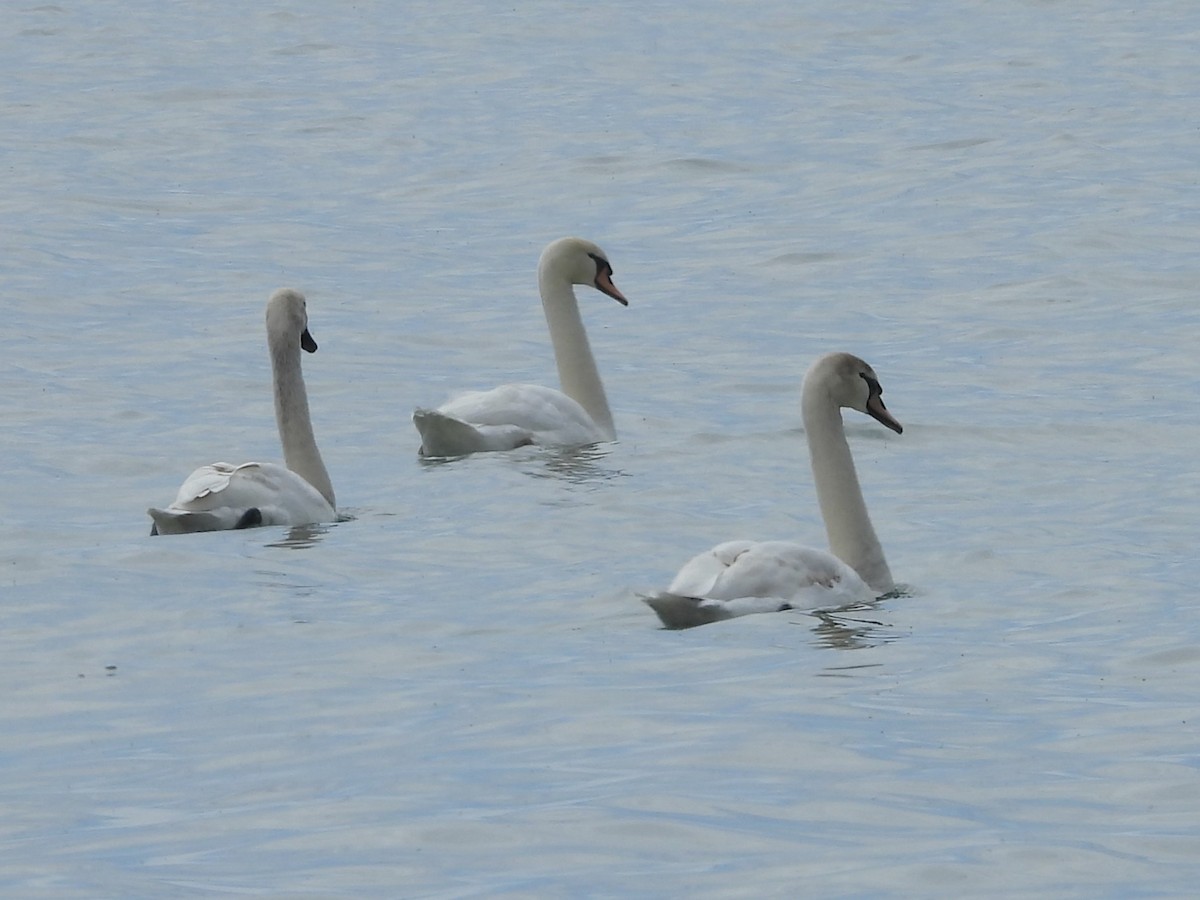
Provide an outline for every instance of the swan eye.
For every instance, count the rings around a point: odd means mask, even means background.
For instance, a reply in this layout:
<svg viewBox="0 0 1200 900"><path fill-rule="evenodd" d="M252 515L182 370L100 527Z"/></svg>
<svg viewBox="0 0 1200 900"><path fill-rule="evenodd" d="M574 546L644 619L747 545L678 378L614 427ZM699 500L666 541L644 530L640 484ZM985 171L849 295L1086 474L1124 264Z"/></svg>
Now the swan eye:
<svg viewBox="0 0 1200 900"><path fill-rule="evenodd" d="M883 391L881 386L877 379L865 373L860 372L860 377L868 384L869 396L882 396Z"/></svg>
<svg viewBox="0 0 1200 900"><path fill-rule="evenodd" d="M608 274L610 276L614 273L610 263L602 257L594 253L589 252L588 255L596 264L597 268L597 274L604 273Z"/></svg>

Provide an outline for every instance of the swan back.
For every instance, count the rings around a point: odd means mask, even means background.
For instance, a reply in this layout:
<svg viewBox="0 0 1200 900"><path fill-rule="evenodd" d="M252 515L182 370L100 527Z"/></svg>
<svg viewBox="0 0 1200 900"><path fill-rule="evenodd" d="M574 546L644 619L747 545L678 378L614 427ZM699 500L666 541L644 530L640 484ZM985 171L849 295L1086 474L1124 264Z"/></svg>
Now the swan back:
<svg viewBox="0 0 1200 900"><path fill-rule="evenodd" d="M321 494L304 479L287 467L271 463L250 462L237 465L219 462L197 468L184 482L171 506L166 509L151 508L147 511L154 521L153 534L178 534L222 530L232 530L265 525L293 525L333 521L337 513Z"/></svg>

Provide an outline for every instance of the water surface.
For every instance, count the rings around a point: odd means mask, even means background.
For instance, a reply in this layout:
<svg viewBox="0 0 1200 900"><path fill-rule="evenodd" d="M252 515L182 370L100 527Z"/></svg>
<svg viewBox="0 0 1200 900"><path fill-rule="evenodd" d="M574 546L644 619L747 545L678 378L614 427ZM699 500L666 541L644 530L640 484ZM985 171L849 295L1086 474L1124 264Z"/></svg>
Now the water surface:
<svg viewBox="0 0 1200 900"><path fill-rule="evenodd" d="M96 3L25 5L0 30L6 350L0 363L0 446L8 474L0 500L0 719L0 893L19 897L402 896L1188 895L1200 875L1196 517L1198 192L1195 175L1200 15L1190 4L773 4L466 4L417 6ZM688 556L727 537L793 538L823 545L798 415L798 380L815 354L850 349L875 365L904 435L852 416L847 426L875 524L906 595L842 614L757 616L680 633L662 631L637 594L663 587ZM423 466L408 413L463 388L554 377L533 279L540 247L571 232L603 244L631 307L580 294L621 438L578 454L531 450ZM348 520L333 526L149 539L146 506L167 502L191 467L215 459L277 458L261 318L266 296L285 283L306 291L319 352L304 361L318 438Z"/></svg>

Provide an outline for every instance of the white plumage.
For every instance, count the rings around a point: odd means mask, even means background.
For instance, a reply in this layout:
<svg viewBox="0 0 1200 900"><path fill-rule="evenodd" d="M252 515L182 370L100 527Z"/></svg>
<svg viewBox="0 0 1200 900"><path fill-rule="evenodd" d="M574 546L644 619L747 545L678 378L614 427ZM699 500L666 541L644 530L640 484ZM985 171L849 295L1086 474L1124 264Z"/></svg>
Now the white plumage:
<svg viewBox="0 0 1200 900"><path fill-rule="evenodd" d="M531 444L550 446L577 446L609 440L611 436L599 428L579 403L557 390L543 386L528 384L507 384L488 391L473 391L460 394L435 410L419 409L414 412L414 422L422 437L423 455L440 456L461 455L473 452L510 449Z"/></svg>
<svg viewBox="0 0 1200 900"><path fill-rule="evenodd" d="M845 352L820 356L806 374L802 391L802 411L820 507L830 542L830 552L786 541L728 541L698 555L683 566L665 592L645 598L667 628L685 628L742 615L793 609L833 608L869 601L893 589L894 583L866 509L842 423L841 407L865 412L899 434L903 426L886 410L876 373L862 360Z"/></svg>
<svg viewBox="0 0 1200 900"><path fill-rule="evenodd" d="M561 238L545 248L538 263L538 283L562 390L528 384L507 384L492 390L462 393L436 409L418 408L412 418L421 436L421 453L426 456L456 456L483 451L508 450L525 445L578 446L616 439L616 433L607 399L588 341L572 285L590 285L627 306L627 300L612 282L612 268L604 252L595 243L577 238Z"/></svg>

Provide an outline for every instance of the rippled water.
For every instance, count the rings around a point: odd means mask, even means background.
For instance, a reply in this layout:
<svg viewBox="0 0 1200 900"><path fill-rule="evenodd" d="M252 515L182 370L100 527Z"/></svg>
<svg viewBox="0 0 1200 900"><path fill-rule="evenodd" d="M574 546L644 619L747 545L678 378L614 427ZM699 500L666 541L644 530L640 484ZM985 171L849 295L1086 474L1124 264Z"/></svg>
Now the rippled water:
<svg viewBox="0 0 1200 900"><path fill-rule="evenodd" d="M12 897L401 896L1189 895L1200 875L1197 575L1197 186L1200 11L1189 4L656 4L151 4L144 1L14 7L0 30L5 351L0 361L0 448L8 475L0 500L0 765L0 893ZM798 380L813 356L828 349L851 349L875 364L904 435L855 418L848 427L874 520L906 595L842 614L757 616L683 632L663 632L637 594L663 587L688 556L727 537L823 539L799 426ZM572 453L533 450L422 465L408 414L461 388L554 377L533 278L539 248L568 232L602 243L630 308L588 292L581 299L621 435L618 444ZM335 526L150 539L146 506L168 501L189 469L214 458L277 458L261 318L266 295L285 283L305 290L320 352L304 360L317 432L347 520Z"/></svg>

